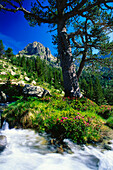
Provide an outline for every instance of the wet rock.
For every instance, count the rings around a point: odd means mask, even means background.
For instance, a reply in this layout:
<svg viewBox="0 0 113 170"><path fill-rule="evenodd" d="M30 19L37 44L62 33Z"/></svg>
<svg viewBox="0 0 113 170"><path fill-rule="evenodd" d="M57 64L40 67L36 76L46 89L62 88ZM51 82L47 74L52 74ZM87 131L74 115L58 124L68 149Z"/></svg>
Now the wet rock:
<svg viewBox="0 0 113 170"><path fill-rule="evenodd" d="M0 134L0 152L4 150L7 144L7 140L6 136Z"/></svg>
<svg viewBox="0 0 113 170"><path fill-rule="evenodd" d="M112 147L107 144L104 144L104 149L108 150L112 150Z"/></svg>
<svg viewBox="0 0 113 170"><path fill-rule="evenodd" d="M112 142L110 141L108 141L108 144L112 144Z"/></svg>
<svg viewBox="0 0 113 170"><path fill-rule="evenodd" d="M49 143L48 147L51 151L51 152L63 154L65 152L71 154L73 153L71 149L68 145L67 143L63 142L61 142L55 139L51 139L50 141L49 139Z"/></svg>

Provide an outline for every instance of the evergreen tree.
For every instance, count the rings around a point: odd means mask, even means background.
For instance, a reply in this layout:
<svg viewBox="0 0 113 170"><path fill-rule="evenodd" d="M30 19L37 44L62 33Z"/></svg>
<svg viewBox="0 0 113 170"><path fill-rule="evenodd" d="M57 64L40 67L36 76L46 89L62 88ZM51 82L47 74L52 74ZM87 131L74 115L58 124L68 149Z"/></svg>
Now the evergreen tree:
<svg viewBox="0 0 113 170"><path fill-rule="evenodd" d="M4 47L2 40L0 40L0 57L1 59L4 53L5 52Z"/></svg>
<svg viewBox="0 0 113 170"><path fill-rule="evenodd" d="M24 55L23 55L21 59L21 65L26 71L26 59Z"/></svg>
<svg viewBox="0 0 113 170"><path fill-rule="evenodd" d="M13 52L14 51L10 48L9 48L5 51L5 55L9 58L14 55Z"/></svg>
<svg viewBox="0 0 113 170"><path fill-rule="evenodd" d="M79 17L81 20L91 21L95 26L99 24L103 25L103 29L110 25L112 26L112 21L113 21L111 13L107 10L113 9L113 7L108 4L113 1L111 0L80 0L81 1L75 0L76 1L70 0L48 0L48 5L44 6L42 4L39 0L36 0L36 3L32 3L31 10L32 11L28 11L26 8L22 7L23 3L22 4L23 0L16 0L12 1L4 0L0 2L0 8L1 10L5 10L13 12L21 11L23 12L25 17L29 22L31 26L39 25L42 23L47 23L57 27L58 39L57 43L58 45L58 52L61 64L63 76L64 86L65 96L73 96L80 97L82 96L80 91L77 77L73 61L73 58L71 46L71 42L70 40L75 38L76 37L75 33L69 34L71 33L68 34L67 30L67 26L70 26L74 20L78 24ZM105 12L107 13L106 22L102 20L102 15L102 13L104 17ZM101 17L98 17L98 10L101 16ZM78 34L81 35L81 33L79 30ZM85 23L86 27L87 27L87 22ZM74 43L76 44L76 42L74 39ZM86 36L86 41L88 41L87 38ZM83 47L81 46L81 48L85 48ZM86 51L84 51L85 55ZM45 2L44 0L43 3ZM86 42L85 45L86 47Z"/></svg>
<svg viewBox="0 0 113 170"><path fill-rule="evenodd" d="M87 96L88 85L85 79L86 78L82 78L80 82L80 86L83 91L85 97L86 96Z"/></svg>
<svg viewBox="0 0 113 170"><path fill-rule="evenodd" d="M87 97L91 99L92 100L94 100L94 87L92 79L90 77L87 87Z"/></svg>
<svg viewBox="0 0 113 170"><path fill-rule="evenodd" d="M100 105L100 103L101 105L104 100L104 97L101 85L100 86L100 82L98 78L99 77L96 77L94 87L94 99L96 103Z"/></svg>
<svg viewBox="0 0 113 170"><path fill-rule="evenodd" d="M48 82L50 85L51 86L52 85L52 81L53 75L52 68L50 66L48 69Z"/></svg>

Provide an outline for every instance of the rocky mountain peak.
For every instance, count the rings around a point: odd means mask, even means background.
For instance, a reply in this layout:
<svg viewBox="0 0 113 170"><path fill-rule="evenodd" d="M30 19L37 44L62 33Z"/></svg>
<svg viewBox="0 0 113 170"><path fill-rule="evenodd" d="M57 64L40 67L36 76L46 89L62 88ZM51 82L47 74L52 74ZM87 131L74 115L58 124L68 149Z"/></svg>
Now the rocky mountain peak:
<svg viewBox="0 0 113 170"><path fill-rule="evenodd" d="M19 51L19 53L22 57L24 54L25 57L38 56L42 59L45 59L50 62L56 62L57 59L51 54L51 52L48 47L44 47L40 42L34 41L33 43L29 43L22 51Z"/></svg>

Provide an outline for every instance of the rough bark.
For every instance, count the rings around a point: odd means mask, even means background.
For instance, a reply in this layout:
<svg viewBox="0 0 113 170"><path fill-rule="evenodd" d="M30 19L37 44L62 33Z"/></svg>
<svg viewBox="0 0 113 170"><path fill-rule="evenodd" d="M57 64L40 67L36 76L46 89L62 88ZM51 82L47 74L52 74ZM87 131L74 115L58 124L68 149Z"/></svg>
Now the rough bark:
<svg viewBox="0 0 113 170"><path fill-rule="evenodd" d="M79 68L77 72L77 77L79 81L79 79L85 64L86 54L86 52L84 52L83 55L82 60L81 60Z"/></svg>
<svg viewBox="0 0 113 170"><path fill-rule="evenodd" d="M77 77L74 66L72 52L71 48L70 43L67 32L66 31L65 22L61 21L59 21L57 25L58 33L58 50L61 63L62 71L63 75L64 85L65 96L74 97L74 96L77 97L82 97L82 94L81 94L79 86Z"/></svg>

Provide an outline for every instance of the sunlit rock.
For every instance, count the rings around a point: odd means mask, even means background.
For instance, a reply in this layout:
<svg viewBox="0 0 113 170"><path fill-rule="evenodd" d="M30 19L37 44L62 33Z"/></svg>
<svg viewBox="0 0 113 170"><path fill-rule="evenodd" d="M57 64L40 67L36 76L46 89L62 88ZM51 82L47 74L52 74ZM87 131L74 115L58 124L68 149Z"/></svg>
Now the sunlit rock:
<svg viewBox="0 0 113 170"><path fill-rule="evenodd" d="M49 95L50 95L49 91L48 91L43 88L39 86L33 86L28 84L27 83L23 89L23 91L24 95L36 97L43 97Z"/></svg>

